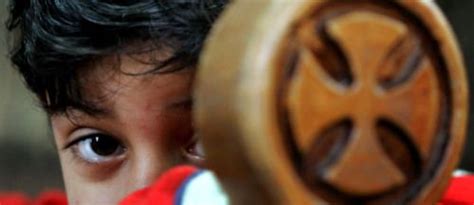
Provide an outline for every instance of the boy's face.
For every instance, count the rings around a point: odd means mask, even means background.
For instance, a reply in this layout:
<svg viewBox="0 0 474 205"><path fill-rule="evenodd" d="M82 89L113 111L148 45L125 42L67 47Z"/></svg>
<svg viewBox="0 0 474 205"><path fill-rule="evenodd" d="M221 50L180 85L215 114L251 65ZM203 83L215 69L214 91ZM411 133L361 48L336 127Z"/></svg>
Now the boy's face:
<svg viewBox="0 0 474 205"><path fill-rule="evenodd" d="M164 74L147 74L135 76L125 73L138 73L153 69L153 64L144 63L155 57L152 53L132 56L123 55L119 58L113 57L107 57L92 65L83 73L80 81L86 98L103 111L93 116L77 110L73 110L67 115L56 115L51 118L55 139L59 152L67 194L71 204L115 204L127 194L149 184L166 169L179 163L198 163L202 160L202 156L196 152L196 139L193 139L193 131L191 123L191 89L194 69L185 69L180 71Z"/></svg>

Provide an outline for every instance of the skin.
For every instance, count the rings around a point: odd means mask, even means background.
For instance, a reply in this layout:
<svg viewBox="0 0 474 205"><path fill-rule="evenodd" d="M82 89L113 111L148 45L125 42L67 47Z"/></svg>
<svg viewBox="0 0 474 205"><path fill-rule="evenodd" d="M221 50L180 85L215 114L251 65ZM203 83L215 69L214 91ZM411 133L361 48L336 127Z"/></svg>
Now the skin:
<svg viewBox="0 0 474 205"><path fill-rule="evenodd" d="M157 57L152 53L147 53L134 56L120 55L120 62L116 56L110 56L92 64L86 68L80 81L87 99L103 111L97 114L89 115L79 110L72 109L68 114L59 114L51 116L51 122L62 168L67 195L70 204L116 204L128 194L151 183L166 170L175 165L185 163L191 163L198 164L202 162L202 157L192 151L195 144L191 122L191 92L194 69L185 69L180 71L164 74L149 74L136 76L128 75L123 73L138 73L152 69L152 64L144 63L151 57ZM91 162L80 153L91 144L81 143L81 138L96 133L106 135L120 143L121 151L106 157L100 162Z"/></svg>

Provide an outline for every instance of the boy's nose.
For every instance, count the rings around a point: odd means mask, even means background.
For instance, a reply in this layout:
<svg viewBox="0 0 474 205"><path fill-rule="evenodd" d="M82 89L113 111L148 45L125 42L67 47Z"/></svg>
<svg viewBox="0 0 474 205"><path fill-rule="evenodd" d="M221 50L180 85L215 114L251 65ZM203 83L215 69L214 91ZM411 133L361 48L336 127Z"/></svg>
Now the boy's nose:
<svg viewBox="0 0 474 205"><path fill-rule="evenodd" d="M129 182L135 189L144 187L150 185L154 181L164 172L172 167L176 165L180 162L180 157L176 154L157 148L151 148L149 149L143 149L137 152L133 153L130 161L128 162L132 172L130 176L132 176Z"/></svg>

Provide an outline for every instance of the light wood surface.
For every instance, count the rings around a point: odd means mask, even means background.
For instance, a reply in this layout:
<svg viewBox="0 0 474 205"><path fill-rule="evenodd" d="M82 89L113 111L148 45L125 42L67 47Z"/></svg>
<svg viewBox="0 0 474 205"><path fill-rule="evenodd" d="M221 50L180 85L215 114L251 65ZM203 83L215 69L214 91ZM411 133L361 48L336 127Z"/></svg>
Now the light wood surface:
<svg viewBox="0 0 474 205"><path fill-rule="evenodd" d="M215 171L234 204L435 204L439 199L459 159L465 135L468 111L468 89L462 57L448 24L432 1L377 1L369 0L347 1L280 1L263 0L252 1L233 1L217 23L208 39L199 64L195 95L196 101L195 119L198 131L203 138L210 168Z"/></svg>

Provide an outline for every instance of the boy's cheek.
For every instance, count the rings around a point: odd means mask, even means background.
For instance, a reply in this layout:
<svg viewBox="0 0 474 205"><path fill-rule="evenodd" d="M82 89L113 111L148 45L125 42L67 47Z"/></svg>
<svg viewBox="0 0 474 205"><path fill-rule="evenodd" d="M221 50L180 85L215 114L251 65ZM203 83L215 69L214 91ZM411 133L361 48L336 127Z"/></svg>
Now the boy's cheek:
<svg viewBox="0 0 474 205"><path fill-rule="evenodd" d="M123 176L130 174L120 170L112 171L109 173L102 172L102 176L89 168L78 167L78 164L69 163L67 160L63 162L63 159L68 159L64 156L61 156L61 163L66 191L70 205L93 204L116 204L125 196L129 193L137 189L142 188L136 186L133 179L128 178Z"/></svg>
<svg viewBox="0 0 474 205"><path fill-rule="evenodd" d="M113 180L113 178L118 176L123 168L124 164L127 163L122 160L98 164L93 164L86 162L78 157L79 156L74 155L70 149L60 150L59 153L62 170L64 177L64 181L70 180L75 181L83 181L89 183L96 183L105 182L109 180Z"/></svg>
<svg viewBox="0 0 474 205"><path fill-rule="evenodd" d="M85 204L83 205L94 204L117 204L122 197L126 195L126 192L120 190L103 187L99 187L92 184L71 182L66 182L66 191L68 199L70 205L80 205Z"/></svg>

